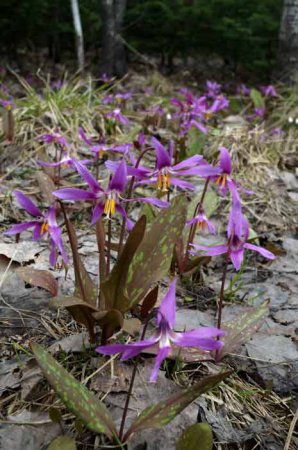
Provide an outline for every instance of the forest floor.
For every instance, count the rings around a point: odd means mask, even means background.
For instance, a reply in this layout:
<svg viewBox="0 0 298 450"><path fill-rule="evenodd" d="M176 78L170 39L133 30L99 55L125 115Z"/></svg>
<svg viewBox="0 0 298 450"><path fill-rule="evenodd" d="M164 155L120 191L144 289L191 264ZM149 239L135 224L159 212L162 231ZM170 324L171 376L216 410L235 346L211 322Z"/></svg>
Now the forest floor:
<svg viewBox="0 0 298 450"><path fill-rule="evenodd" d="M254 256L246 260L244 269L237 276L229 265L224 301L223 322L237 321L250 310L270 300L265 316L255 332L239 347L232 348L221 364L234 370L233 374L218 387L203 395L184 410L171 424L160 430L147 430L135 435L128 445L130 449L174 449L178 438L186 427L198 421L206 421L212 426L215 450L244 449L288 450L298 448L297 420L298 368L297 332L298 328L298 222L297 207L298 197L297 126L294 121L298 110L298 96L294 88L291 92L283 90L277 97L266 101L266 117L247 118L256 107L253 96L244 97L229 93L230 107L208 123L208 135L193 133L187 142L185 157L201 152L208 161L214 161L220 145L231 149L234 175L254 194L245 197L244 208L258 242L277 256L273 262ZM108 406L115 421L119 425L132 370L132 362L122 363L114 357L108 365L105 358L97 355L89 343L86 331L63 310L51 311L48 307L54 288L42 289L23 280L17 271L21 267L49 271L49 253L46 241L32 241L27 231L17 244L12 236L0 235L0 355L0 447L9 450L29 450L46 449L54 438L65 433L75 436L78 449L108 448L104 438L86 430L65 407L50 388L31 354L29 345L32 341L40 343ZM166 79L155 73L147 75L131 74L122 82L96 87L91 78L66 80L58 87L40 79L33 85L16 75L5 81L13 98L14 131L9 140L5 134L13 131L5 110L2 118L4 134L0 140L0 159L1 233L24 217L12 199L12 190L19 189L37 201L45 195L38 160L51 156L54 150L35 139L58 128L81 158L89 157L78 136L78 128L82 126L88 135L109 134L104 114L112 108L101 100L109 94L131 92L133 97L122 105L131 125L117 128L114 143L123 144L135 141L141 128L164 139L173 137L177 131L172 123L174 113L170 99L179 95L181 87L176 81ZM217 300L221 282L222 260L218 258L199 268L195 277L183 278L177 289L178 305L176 331L182 331L200 326L214 326ZM148 403L155 403L193 382L203 374L214 372L216 366L213 362L187 363L169 361L159 373L157 384L148 382L153 357L144 354L138 371L127 420L127 425ZM95 234L85 213L78 208L72 213L77 226L79 252L93 280L97 278L98 250ZM206 206L221 235L225 232L221 224L228 207L226 200L212 194L211 189ZM75 282L74 271L71 265L66 274L63 269L50 269L59 286L59 294L72 294ZM195 241L209 245L217 242L218 237L206 236L203 241L197 235ZM134 207L131 212L133 222L140 215L141 207ZM201 195L203 184L195 182L197 199ZM160 286L161 294L166 291L168 280L164 279ZM101 178L108 176L105 169L101 166ZM156 113L158 107L166 110L162 116ZM112 230L116 233L119 227L117 220ZM66 180L75 181L71 172ZM197 86L189 86L196 92Z"/></svg>

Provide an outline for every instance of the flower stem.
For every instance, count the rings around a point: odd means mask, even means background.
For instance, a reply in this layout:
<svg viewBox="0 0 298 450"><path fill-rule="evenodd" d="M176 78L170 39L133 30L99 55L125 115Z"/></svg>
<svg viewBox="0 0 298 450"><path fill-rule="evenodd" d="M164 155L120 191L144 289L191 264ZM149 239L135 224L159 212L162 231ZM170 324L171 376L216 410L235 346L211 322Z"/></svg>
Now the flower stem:
<svg viewBox="0 0 298 450"><path fill-rule="evenodd" d="M226 277L227 273L228 261L229 257L228 252L227 252L223 268L222 279L218 305L218 309L217 328L221 330L222 312L224 297L224 293Z"/></svg>
<svg viewBox="0 0 298 450"><path fill-rule="evenodd" d="M126 220L127 219L123 218L121 228L119 241L118 248L118 254L119 256L122 250L124 236L125 230ZM127 192L126 198L130 198L132 193L133 187L135 180L135 176L132 176ZM135 168L139 168L138 167L143 157L147 151L151 149L151 147L143 150L136 161ZM127 214L129 206L129 205L128 201L125 206L125 210Z"/></svg>
<svg viewBox="0 0 298 450"><path fill-rule="evenodd" d="M107 257L106 272L106 276L108 276L110 272L111 251L111 244L112 226L112 221L110 217L108 220L108 235L107 252Z"/></svg>
<svg viewBox="0 0 298 450"><path fill-rule="evenodd" d="M193 242L195 234L196 228L196 223L195 223L191 225L190 229L187 243L184 258L183 267L184 271L186 267L188 262L189 254L190 247ZM205 182L205 183L201 197L195 208L194 212L193 217L194 218L202 207L203 205L206 194L210 179L210 177L208 177Z"/></svg>
<svg viewBox="0 0 298 450"><path fill-rule="evenodd" d="M137 360L134 363L134 365L129 388L127 395L125 404L121 423L119 433L120 441L123 437L123 435L125 423L129 405L130 400L136 375L138 365ZM149 313L149 315L144 325L144 326L140 340L140 341L144 340L147 329L151 316Z"/></svg>
<svg viewBox="0 0 298 450"><path fill-rule="evenodd" d="M107 267L105 256L105 232L104 225L101 217L96 223L96 236L98 248L99 256L99 281L98 285L104 281L106 275ZM98 307L101 301L101 291L99 288L97 303L97 307Z"/></svg>

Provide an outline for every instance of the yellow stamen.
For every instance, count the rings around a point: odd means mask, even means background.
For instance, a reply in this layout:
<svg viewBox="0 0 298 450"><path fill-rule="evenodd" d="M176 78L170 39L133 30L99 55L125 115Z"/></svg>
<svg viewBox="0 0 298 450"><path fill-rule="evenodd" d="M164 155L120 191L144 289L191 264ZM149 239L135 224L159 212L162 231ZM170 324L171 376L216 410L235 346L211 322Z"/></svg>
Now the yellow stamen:
<svg viewBox="0 0 298 450"><path fill-rule="evenodd" d="M211 112L207 112L203 115L206 117L204 118L208 120L211 119L213 117L213 113Z"/></svg>
<svg viewBox="0 0 298 450"><path fill-rule="evenodd" d="M227 175L225 174L221 175L219 175L215 182L216 185L220 185L222 189L223 188L224 188L226 184L227 180Z"/></svg>
<svg viewBox="0 0 298 450"><path fill-rule="evenodd" d="M49 228L48 223L46 222L44 222L41 227L40 234L41 235L42 235L47 232L48 232Z"/></svg>
<svg viewBox="0 0 298 450"><path fill-rule="evenodd" d="M104 214L109 217L109 216L113 216L115 213L115 208L116 204L114 199L107 199L105 202L104 210Z"/></svg>
<svg viewBox="0 0 298 450"><path fill-rule="evenodd" d="M170 187L170 174L168 173L164 174L162 173L158 173L158 177L157 184L158 189L164 191L168 191Z"/></svg>

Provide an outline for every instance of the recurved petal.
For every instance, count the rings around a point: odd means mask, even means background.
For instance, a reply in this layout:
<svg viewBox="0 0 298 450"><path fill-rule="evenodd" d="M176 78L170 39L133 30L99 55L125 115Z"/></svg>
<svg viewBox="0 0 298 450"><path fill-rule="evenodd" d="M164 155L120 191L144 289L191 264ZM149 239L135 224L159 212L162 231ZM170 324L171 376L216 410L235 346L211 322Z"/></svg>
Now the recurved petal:
<svg viewBox="0 0 298 450"><path fill-rule="evenodd" d="M104 204L102 203L100 203L96 205L93 211L91 222L91 225L93 225L99 220L103 213L104 209Z"/></svg>
<svg viewBox="0 0 298 450"><path fill-rule="evenodd" d="M75 168L89 186L91 190L95 193L99 191L103 191L103 190L100 185L97 181L85 166L85 165L75 159L72 160L72 161Z"/></svg>
<svg viewBox="0 0 298 450"><path fill-rule="evenodd" d="M163 299L160 305L158 312L157 321L160 325L162 321L168 323L169 327L173 328L175 322L176 304L176 282L177 282L176 278L175 278L170 285L167 293Z"/></svg>
<svg viewBox="0 0 298 450"><path fill-rule="evenodd" d="M131 202L136 201L140 202L149 203L160 208L166 208L171 205L170 204L169 202L163 201L159 199L152 197L136 197L138 198L127 199L123 199L124 202Z"/></svg>
<svg viewBox="0 0 298 450"><path fill-rule="evenodd" d="M24 209L31 215L37 217L43 216L42 215L42 214L38 207L25 195L21 192L17 190L13 192L16 198L19 205Z"/></svg>
<svg viewBox="0 0 298 450"><path fill-rule="evenodd" d="M77 201L82 201L93 200L97 198L95 194L95 193L81 189L77 188L64 188L59 190L53 191L53 194L58 198L62 200Z"/></svg>
<svg viewBox="0 0 298 450"><path fill-rule="evenodd" d="M229 174L231 174L232 169L232 165L231 158L230 154L227 148L223 147L220 147L220 166L224 173Z"/></svg>
<svg viewBox="0 0 298 450"><path fill-rule="evenodd" d="M166 358L169 354L171 349L170 347L164 347L160 349L156 357L155 362L150 378L150 382L155 382L158 374L158 372L162 363Z"/></svg>
<svg viewBox="0 0 298 450"><path fill-rule="evenodd" d="M274 254L271 252L262 247L257 246L253 244L248 243L244 243L244 248L254 251L258 252L260 254L264 257L272 260L276 258Z"/></svg>
<svg viewBox="0 0 298 450"><path fill-rule="evenodd" d="M116 205L116 209L122 216L125 219L127 228L130 231L133 227L133 222L129 219L125 210L121 205L117 204Z"/></svg>
<svg viewBox="0 0 298 450"><path fill-rule="evenodd" d="M200 245L193 244L194 249L196 250L200 250L204 251L205 255L208 256L215 256L227 253L228 249L227 245L221 245L209 247Z"/></svg>
<svg viewBox="0 0 298 450"><path fill-rule="evenodd" d="M184 169L198 165L202 160L203 159L202 155L195 155L173 166L173 170L179 170Z"/></svg>
<svg viewBox="0 0 298 450"><path fill-rule="evenodd" d="M238 271L240 268L242 264L244 255L244 251L242 247L241 249L236 250L232 250L230 253L230 258L233 264L236 271Z"/></svg>
<svg viewBox="0 0 298 450"><path fill-rule="evenodd" d="M39 223L35 221L32 221L28 222L24 222L14 225L2 234L9 235L14 235L20 233L21 233L26 230L35 226Z"/></svg>
<svg viewBox="0 0 298 450"><path fill-rule="evenodd" d="M110 182L109 183L109 189L111 190L115 190L119 192L123 192L125 188L127 181L127 168L126 163L124 157L121 162L118 166Z"/></svg>
<svg viewBox="0 0 298 450"><path fill-rule="evenodd" d="M177 346L182 347L196 347L209 351L221 349L224 344L220 341L216 339L208 338L198 338L190 336L187 336L187 333L181 333L181 337L180 338L173 341Z"/></svg>
<svg viewBox="0 0 298 450"><path fill-rule="evenodd" d="M167 167L171 166L171 159L165 147L154 137L153 137L151 141L152 145L155 150L156 154L156 166L158 169L162 169L163 167Z"/></svg>

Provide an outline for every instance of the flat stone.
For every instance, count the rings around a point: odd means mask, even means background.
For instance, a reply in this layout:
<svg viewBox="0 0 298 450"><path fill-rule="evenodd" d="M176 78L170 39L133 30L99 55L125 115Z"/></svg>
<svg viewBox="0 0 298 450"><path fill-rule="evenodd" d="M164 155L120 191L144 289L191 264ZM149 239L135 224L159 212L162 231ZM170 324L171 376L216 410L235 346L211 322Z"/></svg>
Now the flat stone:
<svg viewBox="0 0 298 450"><path fill-rule="evenodd" d="M297 375L298 367L298 354L297 347L293 341L289 338L284 336L269 336L260 332L259 332L246 344L246 348L250 357L255 360L256 367L259 374L265 382L272 382L275 390L279 392L288 392L298 387L298 379Z"/></svg>

